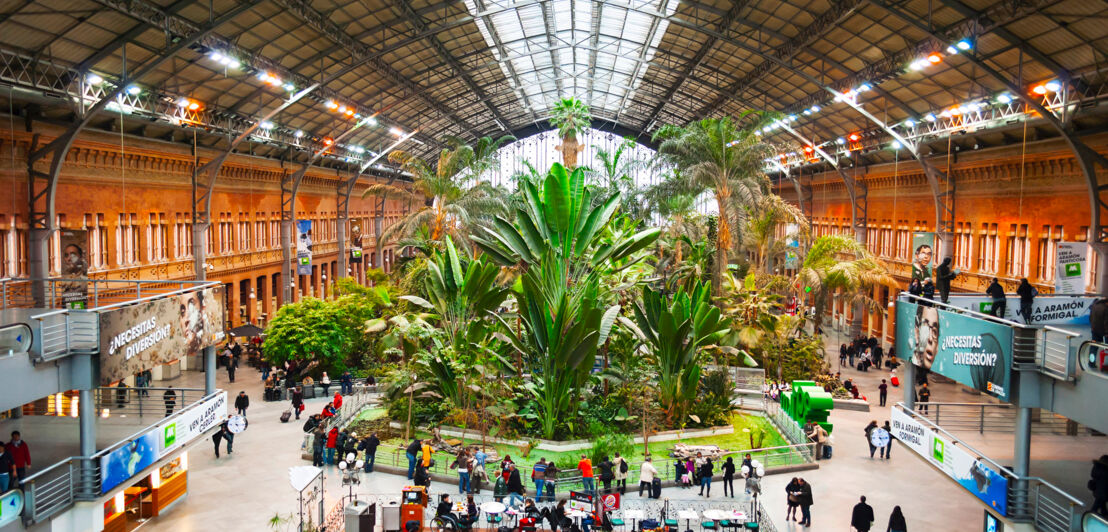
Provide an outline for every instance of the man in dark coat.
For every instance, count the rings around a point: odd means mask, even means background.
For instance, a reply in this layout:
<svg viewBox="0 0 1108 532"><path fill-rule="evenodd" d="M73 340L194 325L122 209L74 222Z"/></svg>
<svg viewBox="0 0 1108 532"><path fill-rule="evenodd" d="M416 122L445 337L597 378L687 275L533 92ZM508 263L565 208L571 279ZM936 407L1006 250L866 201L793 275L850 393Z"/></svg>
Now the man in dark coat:
<svg viewBox="0 0 1108 532"><path fill-rule="evenodd" d="M998 278L994 278L985 293L992 299L991 314L996 317L1003 318L1006 310L1006 295L1003 288L1000 284Z"/></svg>
<svg viewBox="0 0 1108 532"><path fill-rule="evenodd" d="M246 411L249 405L249 399L244 390L239 392L241 393L236 397L234 405L238 414L246 417Z"/></svg>
<svg viewBox="0 0 1108 532"><path fill-rule="evenodd" d="M176 392L172 388L172 386L168 386L167 391L163 395L166 411L165 415L169 417L172 413L176 403Z"/></svg>
<svg viewBox="0 0 1108 532"><path fill-rule="evenodd" d="M859 532L869 532L875 518L872 507L866 503L866 496L861 496L859 503L854 506L852 513L851 526Z"/></svg>
<svg viewBox="0 0 1108 532"><path fill-rule="evenodd" d="M1093 461L1093 466L1091 472L1091 477L1088 486L1093 493L1094 501L1092 506L1089 511L1097 513L1102 517L1108 517L1108 455L1103 455L1097 460Z"/></svg>
<svg viewBox="0 0 1108 532"><path fill-rule="evenodd" d="M801 507L802 519L799 524L807 527L811 527L811 519L810 508L814 503L811 486L805 479L801 478L798 481L798 503Z"/></svg>
<svg viewBox="0 0 1108 532"><path fill-rule="evenodd" d="M524 488L519 471L514 463L509 465L510 474L508 480L509 504L511 506L516 506L516 500L523 501Z"/></svg>
<svg viewBox="0 0 1108 532"><path fill-rule="evenodd" d="M298 386L293 388L290 394L291 396L292 408L296 419L298 420L301 412L304 408L303 395L302 389Z"/></svg>
<svg viewBox="0 0 1108 532"><path fill-rule="evenodd" d="M1108 330L1108 324L1105 323L1108 318L1108 299L1101 298L1094 301L1090 309L1090 320L1092 336L1092 341L1104 344L1106 332Z"/></svg>
<svg viewBox="0 0 1108 532"><path fill-rule="evenodd" d="M946 256L936 270L936 287L939 292L942 302L947 304L949 297L951 281L959 275L951 266L952 259Z"/></svg>
<svg viewBox="0 0 1108 532"><path fill-rule="evenodd" d="M370 436L364 439L359 443L358 450L365 451L364 471L368 473L372 472L375 464L375 454L380 443L380 441L376 433L372 433Z"/></svg>

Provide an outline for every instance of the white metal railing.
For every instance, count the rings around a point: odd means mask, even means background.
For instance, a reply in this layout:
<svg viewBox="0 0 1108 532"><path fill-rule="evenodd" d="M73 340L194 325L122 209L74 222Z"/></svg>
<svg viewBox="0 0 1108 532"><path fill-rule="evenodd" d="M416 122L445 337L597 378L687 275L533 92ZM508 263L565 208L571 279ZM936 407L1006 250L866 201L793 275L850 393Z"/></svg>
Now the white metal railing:
<svg viewBox="0 0 1108 532"><path fill-rule="evenodd" d="M917 410L916 414L950 430L969 430L982 434L987 432L1014 433L1016 424L1017 407L1008 403L954 403L928 402L926 412ZM1045 410L1040 410L1038 418L1032 421L1032 434L1043 434L1073 435L1080 429L1080 425L1058 414ZM922 402L916 406L922 406Z"/></svg>
<svg viewBox="0 0 1108 532"><path fill-rule="evenodd" d="M1060 380L1072 380L1075 375L1076 363L1076 353L1073 345L1076 335L1067 331L1048 326L1041 329L1038 334L1039 344L1036 351L1038 364L1044 374Z"/></svg>

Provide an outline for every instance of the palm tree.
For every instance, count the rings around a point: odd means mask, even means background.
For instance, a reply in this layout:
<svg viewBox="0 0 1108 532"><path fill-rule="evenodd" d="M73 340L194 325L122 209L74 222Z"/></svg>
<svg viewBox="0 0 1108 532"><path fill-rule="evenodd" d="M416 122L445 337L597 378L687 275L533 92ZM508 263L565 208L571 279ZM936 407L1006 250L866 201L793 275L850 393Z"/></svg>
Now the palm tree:
<svg viewBox="0 0 1108 532"><path fill-rule="evenodd" d="M596 151L596 160L599 164L599 169L589 169L585 172L593 182L604 190L606 195L621 193L621 210L636 219L643 220L646 213L640 197L642 193L635 184L633 174L649 165L649 161L634 158L633 151L637 144L633 138L627 137L613 152L594 145Z"/></svg>
<svg viewBox="0 0 1108 532"><path fill-rule="evenodd" d="M674 191L696 195L710 190L715 196L719 213L716 268L713 274L713 291L718 296L723 273L728 266L728 254L736 240L733 233L741 228L748 213L747 207L756 205L769 189L769 183L764 173L765 159L773 150L755 133L767 118L763 113L745 112L736 121L728 117L701 120L684 127L664 125L652 137L660 143L658 152L664 160L673 164L681 172L674 174L674 180L666 185Z"/></svg>
<svg viewBox="0 0 1108 532"><path fill-rule="evenodd" d="M664 220L667 236L673 243L676 255L675 262L681 263L683 255L683 241L678 237L682 236L689 237L685 240L701 240L700 227L695 221L696 214L695 210L696 198L690 194L656 194L653 190L646 195L651 196L652 210Z"/></svg>
<svg viewBox="0 0 1108 532"><path fill-rule="evenodd" d="M862 244L849 236L830 235L818 238L809 249L798 274L798 284L806 292L810 292L814 299L815 309L815 332L821 329L823 315L829 299L834 292L838 291L851 303L858 303L874 311L885 311L880 305L868 295L869 289L877 285L895 287L896 283L883 264Z"/></svg>
<svg viewBox="0 0 1108 532"><path fill-rule="evenodd" d="M564 166L571 170L577 167L577 159L580 148L577 136L591 125L591 114L588 106L583 102L575 98L563 98L553 106L551 113L550 122L557 129L562 140L562 144L557 149L561 152Z"/></svg>
<svg viewBox="0 0 1108 532"><path fill-rule="evenodd" d="M779 257L784 257L787 250L785 240L776 238L777 227L786 224L795 224L798 228L798 236L808 234L808 221L799 208L785 201L774 193L764 196L757 206L749 209L747 228L743 235L743 245L753 254L755 270L764 273L770 273L770 262Z"/></svg>
<svg viewBox="0 0 1108 532"><path fill-rule="evenodd" d="M410 191L393 185L373 184L363 192L363 197L373 196L399 198L423 205L383 231L379 238L383 242L396 238L409 238L418 233L420 228L426 226L430 231L429 239L440 243L445 235L450 235L466 248L470 248L469 235L478 223L504 211L505 206L499 190L477 179L481 168L488 169L493 152L487 147L503 143L507 137L494 141L486 137L480 140L476 148L447 139L451 146L442 150L435 166L407 152L398 150L389 154L389 160L414 177Z"/></svg>
<svg viewBox="0 0 1108 532"><path fill-rule="evenodd" d="M445 139L451 154L451 165L455 166L465 179L479 180L482 175L499 167L498 150L506 144L517 141L515 137L510 135L506 135L497 139L487 136L479 138L473 145L469 145L457 137L450 136Z"/></svg>

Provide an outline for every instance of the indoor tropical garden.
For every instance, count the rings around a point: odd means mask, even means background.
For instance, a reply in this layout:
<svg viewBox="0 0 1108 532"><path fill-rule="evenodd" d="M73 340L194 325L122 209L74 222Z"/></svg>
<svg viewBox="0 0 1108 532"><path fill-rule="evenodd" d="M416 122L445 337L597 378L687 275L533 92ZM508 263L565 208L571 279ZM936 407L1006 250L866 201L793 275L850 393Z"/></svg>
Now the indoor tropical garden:
<svg viewBox="0 0 1108 532"><path fill-rule="evenodd" d="M516 138L483 138L472 144L449 138L436 161L426 161L399 150L388 156L411 177L411 183L369 186L366 197L404 198L413 206L401 220L382 229L380 240L408 250L389 274L374 269L367 286L343 279L328 300L307 299L283 306L268 326L264 354L277 367L292 363L299 375L319 381L324 371L336 382L343 373L374 384L380 399L340 427L363 436L377 432L384 448L400 457L413 438L432 439L439 451L481 446L493 460L508 456L521 465L544 459L572 469L583 452L598 460L618 452L630 462L703 450L719 456L754 449L783 449L806 442L793 412L791 430L764 408L763 382L812 382L839 398L847 393L831 384L820 322L832 299L872 306L868 293L892 279L864 246L847 236L812 237L805 214L776 195L766 171L768 158L778 150L759 134L776 116L757 113L658 127L648 149L629 138L592 146L588 105L566 98L551 110L553 149L528 161ZM804 459L794 452L780 463Z"/></svg>

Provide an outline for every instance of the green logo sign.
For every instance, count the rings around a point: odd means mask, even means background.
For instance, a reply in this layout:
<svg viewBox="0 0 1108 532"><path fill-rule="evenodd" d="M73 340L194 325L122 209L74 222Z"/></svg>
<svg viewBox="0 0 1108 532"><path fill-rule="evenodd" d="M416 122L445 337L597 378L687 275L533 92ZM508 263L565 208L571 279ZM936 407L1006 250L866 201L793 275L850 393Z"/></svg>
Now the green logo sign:
<svg viewBox="0 0 1108 532"><path fill-rule="evenodd" d="M1065 273L1067 277L1073 277L1082 275L1081 267L1081 263L1066 263L1065 266Z"/></svg>
<svg viewBox="0 0 1108 532"><path fill-rule="evenodd" d="M992 302L979 302L979 312L987 314L992 312Z"/></svg>
<svg viewBox="0 0 1108 532"><path fill-rule="evenodd" d="M943 463L943 459L945 447L945 443L941 439L937 438L933 438L932 453L934 460L940 463Z"/></svg>
<svg viewBox="0 0 1108 532"><path fill-rule="evenodd" d="M171 423L164 427L163 442L163 449L167 449L173 446L176 440L176 423Z"/></svg>
<svg viewBox="0 0 1108 532"><path fill-rule="evenodd" d="M300 257L299 260L299 264L301 265L310 266L311 264L311 257Z"/></svg>

